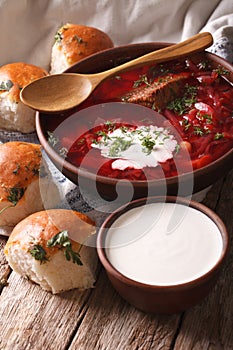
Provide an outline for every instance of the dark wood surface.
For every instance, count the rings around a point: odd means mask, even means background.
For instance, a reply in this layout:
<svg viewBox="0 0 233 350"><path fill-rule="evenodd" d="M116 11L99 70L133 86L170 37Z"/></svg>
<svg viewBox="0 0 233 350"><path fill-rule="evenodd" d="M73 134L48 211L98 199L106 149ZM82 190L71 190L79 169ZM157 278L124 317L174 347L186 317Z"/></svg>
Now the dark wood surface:
<svg viewBox="0 0 233 350"><path fill-rule="evenodd" d="M137 310L121 299L111 286L102 268L100 267L95 288L81 293L75 290L58 295L52 295L11 271L4 257L3 250L7 237L0 237L0 278L1 282L0 295L0 350L7 350L104 350L145 350L149 349L204 350L233 349L233 250L232 245L233 223L233 170L224 178L220 180L211 188L203 202L220 216L226 225L230 236L230 251L218 283L208 296L199 304L183 313L171 315L157 315L147 314Z"/></svg>

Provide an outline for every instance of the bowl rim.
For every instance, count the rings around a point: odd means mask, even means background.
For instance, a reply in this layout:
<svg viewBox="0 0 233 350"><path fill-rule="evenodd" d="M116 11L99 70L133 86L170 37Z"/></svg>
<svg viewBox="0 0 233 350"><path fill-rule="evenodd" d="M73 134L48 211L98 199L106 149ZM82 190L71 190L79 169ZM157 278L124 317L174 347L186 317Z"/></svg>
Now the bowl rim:
<svg viewBox="0 0 233 350"><path fill-rule="evenodd" d="M39 140L46 152L55 162L59 166L59 170L66 169L77 177L79 176L87 178L90 180L98 181L100 183L115 185L121 180L121 186L127 186L128 182L132 183L133 186L137 188L144 187L145 183L151 185L157 184L158 186L164 183L164 179L136 180L131 180L115 178L110 178L106 176L98 175L83 167L77 167L66 160L55 151L50 145L42 130L41 119L40 112L36 111L35 121L36 125L36 129ZM176 184L177 178L179 179L178 183L183 181L188 182L200 174L206 175L214 169L217 164L224 160L233 160L233 148L232 148L220 157L208 164L200 168L174 176L167 177L165 178L167 185L171 185ZM106 49L91 55L74 64L63 72L67 72L78 73L76 66L82 62L83 63L90 61L95 57L99 57L100 58L105 55L112 52L124 50L132 48L143 48L144 46L151 47L151 50L155 50L155 46L160 47L165 47L173 44L169 42L141 42L137 43L116 46L112 48ZM231 75L233 77L233 65L225 59L209 51L203 50L208 58L214 57L218 61L217 63L222 65L232 72ZM43 112L42 117L43 119ZM233 78L232 79L233 84Z"/></svg>
<svg viewBox="0 0 233 350"><path fill-rule="evenodd" d="M203 283L220 269L229 251L229 235L226 226L222 220L214 211L203 204L183 197L175 196L149 196L151 197L137 199L125 204L113 211L104 221L98 231L96 240L97 246L97 253L100 260L108 275L109 275L127 285L146 290L172 291L177 290L185 290ZM109 228L113 223L118 218L124 213L133 208L152 203L159 203L157 202L179 204L193 208L201 212L214 222L220 232L223 242L221 255L212 267L212 268L202 275L190 281L182 283L167 285L160 285L143 283L132 279L119 272L111 263L107 257L103 244Z"/></svg>

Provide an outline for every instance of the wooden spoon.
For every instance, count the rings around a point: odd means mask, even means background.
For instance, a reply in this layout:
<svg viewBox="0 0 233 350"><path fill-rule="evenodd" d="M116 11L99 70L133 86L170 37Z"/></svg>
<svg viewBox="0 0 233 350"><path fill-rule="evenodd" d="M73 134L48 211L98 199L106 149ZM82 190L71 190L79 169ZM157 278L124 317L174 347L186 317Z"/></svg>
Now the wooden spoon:
<svg viewBox="0 0 233 350"><path fill-rule="evenodd" d="M43 112L52 113L67 110L76 106L83 102L103 80L120 72L136 67L151 63L156 63L163 62L182 57L189 54L198 52L208 47L214 42L211 34L207 32L203 32L192 37L180 43L171 45L167 47L147 54L106 71L94 74L86 74L68 73L49 75L40 79L36 80L24 87L21 91L20 97L22 102L33 109Z"/></svg>

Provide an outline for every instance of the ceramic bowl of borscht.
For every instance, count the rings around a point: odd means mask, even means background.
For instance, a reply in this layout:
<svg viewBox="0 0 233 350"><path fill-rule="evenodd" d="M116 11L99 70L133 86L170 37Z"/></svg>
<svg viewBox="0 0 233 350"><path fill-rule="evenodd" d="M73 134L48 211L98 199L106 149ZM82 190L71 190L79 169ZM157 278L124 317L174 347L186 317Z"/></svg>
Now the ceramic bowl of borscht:
<svg viewBox="0 0 233 350"><path fill-rule="evenodd" d="M155 196L135 200L122 206L109 215L99 229L97 237L97 251L101 262L113 287L123 299L135 307L145 312L168 314L182 312L201 302L211 292L219 277L229 250L229 237L225 226L221 219L211 210L202 204L186 198L168 196L163 198Z"/></svg>
<svg viewBox="0 0 233 350"><path fill-rule="evenodd" d="M98 197L110 201L119 200L120 204L134 199L157 195L191 196L207 188L231 170L233 162L233 66L225 60L207 51L204 51L190 56L163 63L147 65L127 71L107 79L98 86L87 100L72 110L54 114L36 113L36 129L41 144L52 161L63 174L80 188L86 198ZM87 73L96 73L106 70L154 50L164 47L171 44L152 42L126 45L109 49L91 56L70 67L66 72ZM64 85L64 95L66 90Z"/></svg>

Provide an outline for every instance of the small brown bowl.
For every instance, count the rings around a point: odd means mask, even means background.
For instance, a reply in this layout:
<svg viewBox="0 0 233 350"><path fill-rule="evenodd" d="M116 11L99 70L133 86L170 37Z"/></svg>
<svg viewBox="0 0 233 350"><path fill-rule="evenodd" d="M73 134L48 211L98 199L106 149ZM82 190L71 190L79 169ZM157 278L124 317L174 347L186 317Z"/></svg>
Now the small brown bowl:
<svg viewBox="0 0 233 350"><path fill-rule="evenodd" d="M140 310L151 313L163 313L168 314L181 312L193 306L201 301L211 290L215 285L227 254L229 244L227 231L225 225L217 215L211 210L205 206L199 203L178 197L159 197L154 197L139 199L121 207L111 214L105 221L98 232L97 241L97 250L101 263L102 263L113 286L123 299ZM164 205L165 211L167 205L177 206L182 210L178 212L182 221L185 217L185 209L189 210L188 215L191 213L202 217L211 224L211 229L208 235L212 233L216 229L219 235L221 244L216 261L205 270L192 278L188 278L182 282L175 283L165 282L161 284L141 282L142 276L134 278L128 275L129 272L128 263L134 251L121 256L120 263L120 270L126 268L126 273L119 272L119 270L113 266L109 251L109 236L115 232L110 230L117 228L116 235L120 234L121 238L121 230L126 222L125 217L130 222L129 216L136 209L147 208L151 205ZM200 241L195 253L199 259L202 259L202 252L204 257L209 256L214 249L212 245L200 252L203 242ZM134 232L132 233L128 227L125 235L131 234L132 241L126 242L127 250L131 243L135 244ZM138 266L133 265L130 273L138 273ZM189 274L189 269L194 267L192 258L187 265ZM148 227L149 223L146 218L143 218L145 231ZM148 253L139 255L138 259L147 259ZM195 215L194 221L188 224L195 227L198 223ZM203 241L205 231L200 231L203 236ZM121 240L120 247L125 246ZM162 221L165 214L161 214ZM182 243L180 248L187 243ZM184 234L190 235L189 231ZM115 265L117 260L113 260ZM152 267L155 271L156 266ZM170 234L177 233L176 231ZM142 271L143 275L146 272ZM173 270L173 263L171 268Z"/></svg>
<svg viewBox="0 0 233 350"><path fill-rule="evenodd" d="M52 115L41 113L36 113L36 128L39 139L46 152L52 161L64 175L73 182L81 187L81 190L89 189L91 197L96 194L100 197L109 200L114 200L118 199L121 204L128 202L130 200L149 196L162 195L188 196L203 190L208 187L232 169L233 159L233 149L231 149L222 156L211 163L193 171L189 170L176 176L172 176L165 179L158 178L150 180L128 181L97 175L86 168L80 168L72 164L61 156L49 143L47 131L56 129L64 121L71 116L75 115L76 109L66 112ZM152 51L170 45L167 43L140 43L117 47L93 55L79 62L67 70L67 72L78 73L96 73L108 69ZM199 60L209 59L213 67L222 66L230 72L228 76L229 81L233 82L233 66L225 60L211 53L204 51L195 56ZM124 198L125 194L133 192L131 197ZM123 198L119 199L119 192Z"/></svg>

